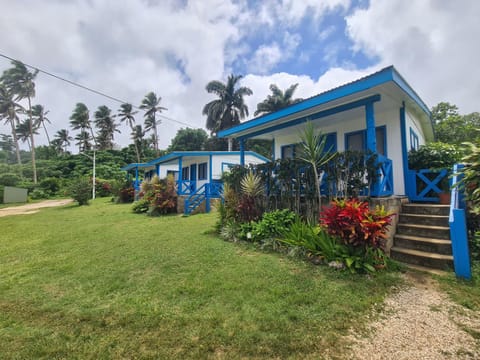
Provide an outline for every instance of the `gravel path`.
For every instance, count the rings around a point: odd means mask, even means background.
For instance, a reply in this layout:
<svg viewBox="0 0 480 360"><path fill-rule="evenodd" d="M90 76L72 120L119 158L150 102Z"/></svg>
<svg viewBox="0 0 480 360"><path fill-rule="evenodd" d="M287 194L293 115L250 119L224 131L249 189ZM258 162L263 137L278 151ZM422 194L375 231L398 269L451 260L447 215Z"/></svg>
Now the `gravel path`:
<svg viewBox="0 0 480 360"><path fill-rule="evenodd" d="M46 200L41 202L29 204L18 206L14 206L0 209L0 217L4 216L13 215L22 215L35 213L39 211L39 209L49 207L61 206L69 204L73 202L73 199L62 199L60 200Z"/></svg>
<svg viewBox="0 0 480 360"><path fill-rule="evenodd" d="M367 326L368 335L352 335L348 338L353 342L349 359L366 359L370 360L379 359L411 360L418 359L426 360L457 359L480 359L480 314L458 305L449 300L447 296L439 291L434 280L428 275L410 273L406 275L408 285L388 297L385 302L383 313ZM475 338L470 334L475 334Z"/></svg>

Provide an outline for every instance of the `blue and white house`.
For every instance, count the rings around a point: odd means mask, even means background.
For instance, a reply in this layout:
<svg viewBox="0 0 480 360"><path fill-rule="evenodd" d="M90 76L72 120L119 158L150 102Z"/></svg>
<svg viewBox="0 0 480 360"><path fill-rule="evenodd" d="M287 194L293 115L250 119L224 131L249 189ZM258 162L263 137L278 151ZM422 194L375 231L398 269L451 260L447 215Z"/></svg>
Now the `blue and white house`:
<svg viewBox="0 0 480 360"><path fill-rule="evenodd" d="M143 172L145 178L150 178L157 174L162 179L171 173L177 182L177 193L179 196L179 203L185 214L189 214L205 201L205 209L208 213L210 209L210 199L215 198L219 198L222 187L221 177L223 173L229 171L230 167L242 164L253 165L268 162L270 159L251 151L222 151L176 151L152 160L146 163L138 163L129 164L121 169L129 173L134 172L135 176L134 185L137 192L140 187L140 172Z"/></svg>
<svg viewBox="0 0 480 360"><path fill-rule="evenodd" d="M379 175L379 180L371 191L371 196L406 195L414 195L415 190L408 187L412 184L412 175L408 169L408 151L417 148L434 137L430 111L425 103L394 67L390 66L365 77L311 97L279 111L261 116L220 132L218 136L224 138L237 138L240 143L240 158L244 157L244 142L248 139L266 139L273 140L273 158L278 159L293 157L295 153L295 148L306 122L310 121L315 127L327 136L327 147L337 151L351 150L370 151L377 154L382 165Z"/></svg>

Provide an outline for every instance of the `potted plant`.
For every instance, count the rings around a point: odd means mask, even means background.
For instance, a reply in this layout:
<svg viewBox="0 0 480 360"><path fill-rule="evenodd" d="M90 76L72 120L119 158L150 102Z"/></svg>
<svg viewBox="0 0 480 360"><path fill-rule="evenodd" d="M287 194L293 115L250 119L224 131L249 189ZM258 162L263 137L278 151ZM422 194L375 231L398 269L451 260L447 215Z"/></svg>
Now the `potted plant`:
<svg viewBox="0 0 480 360"><path fill-rule="evenodd" d="M439 197L439 203L445 205L450 204L451 197L450 186L450 172L447 172L447 175L440 181L439 186L439 187L441 191L438 195Z"/></svg>

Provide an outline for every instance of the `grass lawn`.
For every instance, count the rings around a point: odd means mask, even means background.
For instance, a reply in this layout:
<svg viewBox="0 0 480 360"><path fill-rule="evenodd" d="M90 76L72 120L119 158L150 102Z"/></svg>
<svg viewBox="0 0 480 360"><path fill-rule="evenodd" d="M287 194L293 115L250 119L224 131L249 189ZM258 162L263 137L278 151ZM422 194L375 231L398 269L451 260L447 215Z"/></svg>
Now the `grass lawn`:
<svg viewBox="0 0 480 360"><path fill-rule="evenodd" d="M223 358L227 359L248 358L322 358L326 353L341 359L345 349L343 336L351 327L361 332L365 316L385 295L398 278L395 274L384 273L374 277L350 275L283 256L255 251L247 246L224 242L210 232L216 219L216 214L197 215L186 218L175 216L152 218L130 213L131 205L115 205L104 199L97 199L92 205L83 207L73 206L44 209L33 215L0 217L0 359L69 358L94 359L121 358Z"/></svg>

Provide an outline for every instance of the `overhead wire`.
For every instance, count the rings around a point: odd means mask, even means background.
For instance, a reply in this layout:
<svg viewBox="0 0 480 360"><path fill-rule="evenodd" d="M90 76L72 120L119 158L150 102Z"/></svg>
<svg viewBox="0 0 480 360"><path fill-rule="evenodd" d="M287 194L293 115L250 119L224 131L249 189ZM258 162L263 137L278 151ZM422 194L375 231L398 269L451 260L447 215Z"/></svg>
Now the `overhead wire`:
<svg viewBox="0 0 480 360"><path fill-rule="evenodd" d="M47 71L26 63L20 60L13 58L2 53L0 53L0 57L2 57L12 61L16 61L20 62L26 66L39 72L52 77L56 79L67 83L71 85L96 94L122 104L126 103L130 103L132 107L138 110L142 110L141 108L126 101L120 99L89 87L83 85ZM187 126L187 127L191 127L191 125L185 122L180 121L166 116L161 114L157 114L157 116L176 123Z"/></svg>

